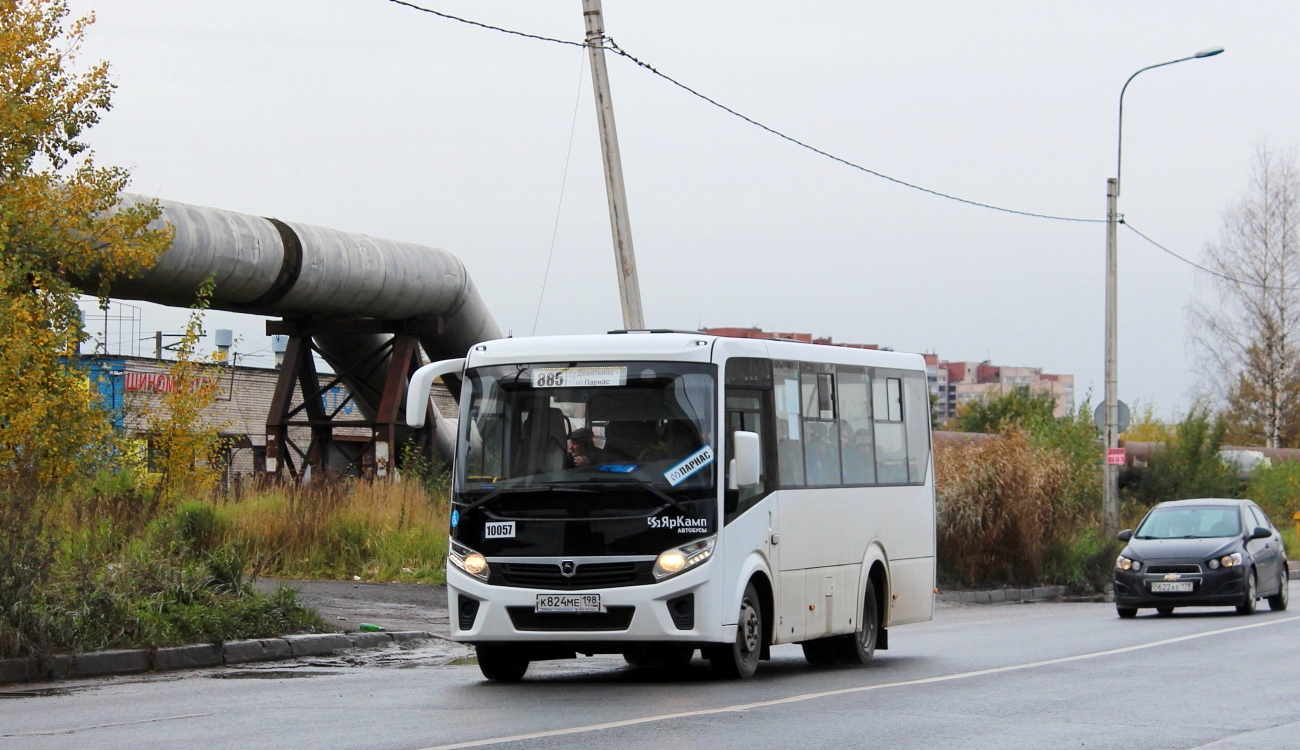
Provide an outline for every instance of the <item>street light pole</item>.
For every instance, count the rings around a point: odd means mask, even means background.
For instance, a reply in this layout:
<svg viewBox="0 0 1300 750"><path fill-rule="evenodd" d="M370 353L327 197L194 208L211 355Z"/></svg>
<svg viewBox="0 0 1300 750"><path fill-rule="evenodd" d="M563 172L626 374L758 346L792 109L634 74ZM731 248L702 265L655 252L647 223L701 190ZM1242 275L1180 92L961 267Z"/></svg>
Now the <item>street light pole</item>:
<svg viewBox="0 0 1300 750"><path fill-rule="evenodd" d="M583 0L584 19L604 164L604 169L616 261L624 328L628 330L645 329L638 278L627 209L627 202L607 71L604 54L604 31L600 0Z"/></svg>
<svg viewBox="0 0 1300 750"><path fill-rule="evenodd" d="M1107 459L1104 466L1102 519L1103 535L1110 538L1117 533L1119 524L1118 465L1110 462L1111 450L1119 448L1119 407L1117 389L1117 229L1120 218L1117 205L1120 188L1122 151L1123 98L1128 86L1136 76L1145 71L1190 60L1215 56L1225 51L1220 46L1203 50L1190 56L1145 67L1131 75L1122 88L1119 100L1116 177L1107 179L1107 225L1105 347L1105 442Z"/></svg>

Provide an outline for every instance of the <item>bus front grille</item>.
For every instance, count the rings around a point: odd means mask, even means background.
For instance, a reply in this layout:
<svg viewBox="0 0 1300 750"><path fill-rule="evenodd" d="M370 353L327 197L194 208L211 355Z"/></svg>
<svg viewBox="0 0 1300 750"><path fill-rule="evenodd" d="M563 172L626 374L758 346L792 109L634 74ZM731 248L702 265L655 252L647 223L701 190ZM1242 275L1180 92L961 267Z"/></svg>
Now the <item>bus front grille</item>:
<svg viewBox="0 0 1300 750"><path fill-rule="evenodd" d="M623 631L629 628L635 610L635 606L609 606L606 612L578 613L536 613L533 607L523 606L508 606L506 609L515 629L521 631Z"/></svg>
<svg viewBox="0 0 1300 750"><path fill-rule="evenodd" d="M577 565L572 576L564 577L558 564L516 563L492 562L490 568L489 584L518 587L558 590L575 590L627 586L653 583L653 560L639 562L585 563Z"/></svg>

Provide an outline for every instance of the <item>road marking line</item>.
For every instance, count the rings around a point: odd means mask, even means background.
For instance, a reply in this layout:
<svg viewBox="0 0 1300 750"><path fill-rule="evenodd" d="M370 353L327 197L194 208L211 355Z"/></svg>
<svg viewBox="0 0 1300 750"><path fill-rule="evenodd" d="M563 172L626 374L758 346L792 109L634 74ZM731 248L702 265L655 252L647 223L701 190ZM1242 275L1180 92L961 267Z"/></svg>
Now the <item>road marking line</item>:
<svg viewBox="0 0 1300 750"><path fill-rule="evenodd" d="M207 712L128 721L62 729L25 732L0 735L4 738L72 734L87 730L128 726L182 719L213 716L214 712Z"/></svg>
<svg viewBox="0 0 1300 750"><path fill-rule="evenodd" d="M431 746L418 750L455 750L599 731L670 720L737 712L884 689L937 683L1048 666L1143 650L1217 635L1297 621L1300 615L1284 618L1202 632L1124 647L1026 663L910 680L853 687L721 707L648 716L566 728Z"/></svg>

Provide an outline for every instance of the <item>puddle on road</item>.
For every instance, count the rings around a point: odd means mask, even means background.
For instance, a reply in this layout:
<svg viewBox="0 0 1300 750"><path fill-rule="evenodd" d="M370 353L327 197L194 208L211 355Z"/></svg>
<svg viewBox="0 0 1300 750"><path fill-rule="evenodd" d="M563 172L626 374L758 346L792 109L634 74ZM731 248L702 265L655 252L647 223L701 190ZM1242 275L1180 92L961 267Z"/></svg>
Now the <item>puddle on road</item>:
<svg viewBox="0 0 1300 750"><path fill-rule="evenodd" d="M304 678L338 675L342 672L286 669L261 669L259 670L233 670L225 672L209 674L205 676L215 679L281 679Z"/></svg>
<svg viewBox="0 0 1300 750"><path fill-rule="evenodd" d="M60 687L54 688L19 690L0 692L0 699L7 699L63 696L72 694L74 691L69 688Z"/></svg>

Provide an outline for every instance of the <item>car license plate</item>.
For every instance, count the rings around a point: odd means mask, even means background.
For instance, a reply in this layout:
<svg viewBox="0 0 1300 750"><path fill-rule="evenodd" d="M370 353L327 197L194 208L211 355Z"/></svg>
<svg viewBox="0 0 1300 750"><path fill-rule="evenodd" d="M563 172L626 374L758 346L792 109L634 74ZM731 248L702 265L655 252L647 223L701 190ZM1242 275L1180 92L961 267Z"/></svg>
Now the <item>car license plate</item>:
<svg viewBox="0 0 1300 750"><path fill-rule="evenodd" d="M1193 592L1193 582L1189 581L1183 581L1181 582L1151 582L1150 587L1152 592Z"/></svg>
<svg viewBox="0 0 1300 750"><path fill-rule="evenodd" d="M540 613L553 612L585 612L598 613L604 611L599 594L537 594L535 612Z"/></svg>

